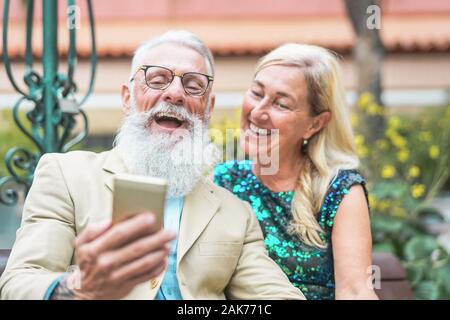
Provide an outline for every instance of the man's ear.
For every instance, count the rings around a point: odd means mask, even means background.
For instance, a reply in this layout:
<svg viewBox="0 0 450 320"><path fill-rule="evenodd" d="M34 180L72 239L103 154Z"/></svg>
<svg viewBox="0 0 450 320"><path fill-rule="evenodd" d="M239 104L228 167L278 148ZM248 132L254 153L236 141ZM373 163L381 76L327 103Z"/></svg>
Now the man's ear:
<svg viewBox="0 0 450 320"><path fill-rule="evenodd" d="M331 119L331 112L327 111L325 111L314 117L313 120L312 124L309 129L304 139L309 139L315 134L321 130L325 128Z"/></svg>
<svg viewBox="0 0 450 320"><path fill-rule="evenodd" d="M131 109L131 104L130 106L131 99L130 90L128 85L126 84L122 84L121 89L122 108L123 111L125 115L128 115Z"/></svg>
<svg viewBox="0 0 450 320"><path fill-rule="evenodd" d="M215 106L215 94L211 94L209 98L210 99L208 115L208 120L210 120L211 116Z"/></svg>

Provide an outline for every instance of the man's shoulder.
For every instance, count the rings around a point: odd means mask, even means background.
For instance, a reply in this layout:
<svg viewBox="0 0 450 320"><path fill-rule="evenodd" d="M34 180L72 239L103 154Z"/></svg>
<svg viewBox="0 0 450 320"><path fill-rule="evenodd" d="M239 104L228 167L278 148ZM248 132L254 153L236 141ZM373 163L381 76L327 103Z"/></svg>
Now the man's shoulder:
<svg viewBox="0 0 450 320"><path fill-rule="evenodd" d="M85 165L93 167L95 164L102 165L106 160L111 153L111 150L98 153L89 151L72 151L65 153L47 153L42 156L42 160L46 160L52 158L57 161L59 165L64 167L69 166L77 167Z"/></svg>
<svg viewBox="0 0 450 320"><path fill-rule="evenodd" d="M71 151L64 153L50 153L43 155L43 157L47 156L48 157L54 157L59 161L69 162L78 161L93 161L103 159L107 157L111 152L111 150L100 152L78 150L76 151Z"/></svg>

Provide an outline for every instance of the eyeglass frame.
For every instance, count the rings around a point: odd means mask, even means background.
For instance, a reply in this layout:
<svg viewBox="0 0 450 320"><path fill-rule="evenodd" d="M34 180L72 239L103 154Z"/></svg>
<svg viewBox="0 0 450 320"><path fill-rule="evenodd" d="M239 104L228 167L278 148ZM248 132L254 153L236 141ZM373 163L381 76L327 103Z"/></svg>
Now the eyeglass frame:
<svg viewBox="0 0 450 320"><path fill-rule="evenodd" d="M134 74L132 78L131 76L130 82L134 80L138 72L142 70L144 71L144 77L146 86L154 90L159 90L163 91L167 89L172 83L175 78L175 76L177 76L181 79L181 83L185 93L191 96L197 97L201 97L205 95L205 94L208 90L210 83L214 81L214 77L209 75L198 72L192 72L178 73L166 67L155 65L140 65ZM172 74L172 80L165 87L160 89L158 88L154 88L148 85L146 75L147 70L152 67L156 67L164 69L168 71ZM188 92L185 87L183 81L183 79L186 74L197 74L202 75L206 77L208 81L206 86L204 92L200 94L193 94Z"/></svg>

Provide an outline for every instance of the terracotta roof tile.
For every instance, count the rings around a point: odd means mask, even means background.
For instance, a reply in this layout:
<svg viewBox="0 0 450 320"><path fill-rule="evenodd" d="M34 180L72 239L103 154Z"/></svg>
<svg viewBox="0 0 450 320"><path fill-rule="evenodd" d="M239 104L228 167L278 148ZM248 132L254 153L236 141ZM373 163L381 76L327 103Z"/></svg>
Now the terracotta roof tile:
<svg viewBox="0 0 450 320"><path fill-rule="evenodd" d="M341 53L350 52L354 39L354 35L348 20L342 16L330 16L326 17L287 18L283 19L228 19L218 20L198 19L134 21L125 20L117 21L112 20L96 22L97 52L99 57L127 57L132 55L137 46L146 40L169 29L186 29L198 34L208 45L215 55L223 56L236 55L260 55L285 42L302 42L324 46ZM450 13L438 15L390 15L382 18L382 24L381 33L384 44L388 51L397 52L450 52ZM10 24L8 48L11 57L22 57L24 53L25 39L24 23L15 22ZM89 27L87 22L82 22L81 28L77 32L77 49L80 57L88 57L90 53L90 42ZM59 27L59 49L62 54L67 53L67 45L68 33L64 24ZM42 53L41 37L34 36L34 54L38 56ZM42 34L42 26L36 24L33 31L35 35Z"/></svg>

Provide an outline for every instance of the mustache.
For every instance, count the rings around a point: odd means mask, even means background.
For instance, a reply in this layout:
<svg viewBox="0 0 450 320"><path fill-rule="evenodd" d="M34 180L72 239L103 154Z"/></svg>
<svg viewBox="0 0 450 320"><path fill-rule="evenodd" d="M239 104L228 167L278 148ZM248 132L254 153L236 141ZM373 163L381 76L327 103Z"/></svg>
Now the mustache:
<svg viewBox="0 0 450 320"><path fill-rule="evenodd" d="M196 121L201 120L200 117L188 111L186 108L175 105L168 103L159 103L147 111L143 112L134 111L132 115L138 117L140 122L145 125L150 125L154 121L157 114L162 113L169 113L176 116L180 118L188 124L188 127L192 127Z"/></svg>

